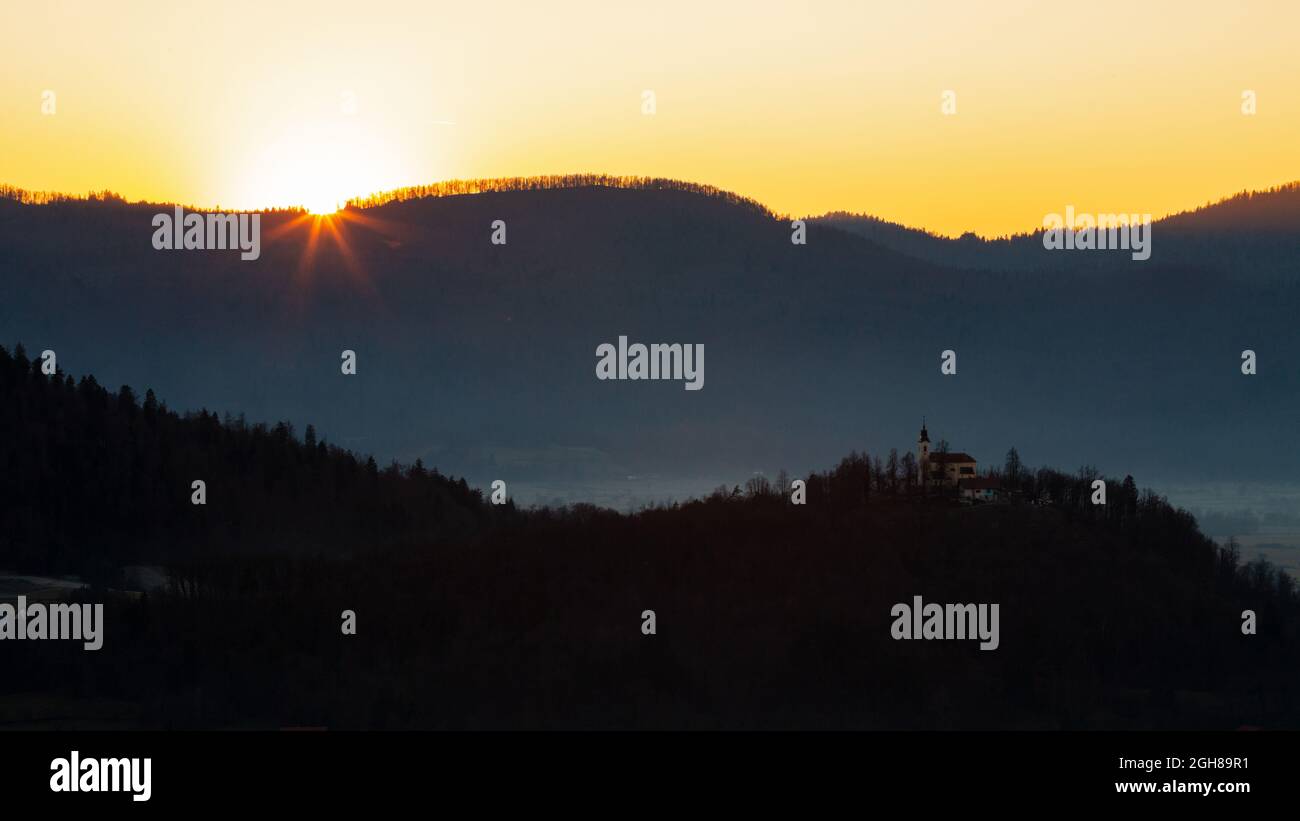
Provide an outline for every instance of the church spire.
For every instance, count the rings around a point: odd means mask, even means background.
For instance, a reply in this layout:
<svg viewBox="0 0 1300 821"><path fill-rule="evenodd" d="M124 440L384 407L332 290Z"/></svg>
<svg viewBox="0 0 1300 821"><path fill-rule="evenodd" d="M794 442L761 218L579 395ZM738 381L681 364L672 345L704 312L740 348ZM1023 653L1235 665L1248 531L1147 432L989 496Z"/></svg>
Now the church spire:
<svg viewBox="0 0 1300 821"><path fill-rule="evenodd" d="M924 442L930 442L925 422L925 417L923 416L922 428L921 429L919 441Z"/></svg>

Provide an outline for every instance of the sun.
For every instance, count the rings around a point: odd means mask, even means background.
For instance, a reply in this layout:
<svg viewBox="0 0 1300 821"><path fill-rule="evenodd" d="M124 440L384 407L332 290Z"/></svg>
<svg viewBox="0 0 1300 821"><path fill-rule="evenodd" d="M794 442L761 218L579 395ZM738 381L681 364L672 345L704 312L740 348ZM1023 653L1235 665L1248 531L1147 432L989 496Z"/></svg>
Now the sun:
<svg viewBox="0 0 1300 821"><path fill-rule="evenodd" d="M381 190L396 174L389 166L393 153L380 142L350 127L323 123L305 123L299 127L279 133L264 143L242 174L246 181L240 194L242 199L262 208L299 208L316 217L328 217L345 208L349 200Z"/></svg>
<svg viewBox="0 0 1300 821"><path fill-rule="evenodd" d="M341 202L338 198L316 196L304 203L304 207L311 215L319 217L325 217L333 215L339 211Z"/></svg>

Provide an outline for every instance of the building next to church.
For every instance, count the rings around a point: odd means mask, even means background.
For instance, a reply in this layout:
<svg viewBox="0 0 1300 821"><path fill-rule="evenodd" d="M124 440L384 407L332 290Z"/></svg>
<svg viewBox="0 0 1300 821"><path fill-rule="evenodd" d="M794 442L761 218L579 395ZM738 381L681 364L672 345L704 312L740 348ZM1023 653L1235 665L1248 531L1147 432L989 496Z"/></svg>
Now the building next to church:
<svg viewBox="0 0 1300 821"><path fill-rule="evenodd" d="M973 456L963 452L934 452L931 447L927 429L924 422L918 440L917 455L918 469L923 485L938 488L956 488L962 480L977 479L977 463Z"/></svg>
<svg viewBox="0 0 1300 821"><path fill-rule="evenodd" d="M961 479L959 486L960 497L963 502L980 503L986 503L999 501L1005 498L1004 490L999 479L991 477Z"/></svg>

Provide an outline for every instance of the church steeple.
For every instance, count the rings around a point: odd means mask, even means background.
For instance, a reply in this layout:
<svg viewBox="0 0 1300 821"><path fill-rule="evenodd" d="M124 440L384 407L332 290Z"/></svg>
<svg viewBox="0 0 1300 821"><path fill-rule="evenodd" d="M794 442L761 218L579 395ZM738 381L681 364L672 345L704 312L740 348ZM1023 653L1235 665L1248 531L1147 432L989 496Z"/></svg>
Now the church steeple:
<svg viewBox="0 0 1300 821"><path fill-rule="evenodd" d="M920 482L922 486L927 485L930 472L929 458L930 448L930 441L927 430L924 417L918 441L917 454L917 458Z"/></svg>

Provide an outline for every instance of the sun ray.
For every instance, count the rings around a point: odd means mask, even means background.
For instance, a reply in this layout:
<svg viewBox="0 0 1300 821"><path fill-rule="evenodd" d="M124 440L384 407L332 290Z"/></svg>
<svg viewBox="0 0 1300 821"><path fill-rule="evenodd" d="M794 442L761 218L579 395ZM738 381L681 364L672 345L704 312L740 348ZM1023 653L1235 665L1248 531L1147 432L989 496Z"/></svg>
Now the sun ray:
<svg viewBox="0 0 1300 821"><path fill-rule="evenodd" d="M348 240L346 229L347 223L355 221L352 212L342 211L332 217L325 217L318 221L324 223L339 253L352 284L360 289L367 296L373 298L379 297L379 292L372 278L367 272L360 258Z"/></svg>
<svg viewBox="0 0 1300 821"><path fill-rule="evenodd" d="M305 227L307 222L311 219L310 215L304 213L284 222L265 234L265 238L269 241L273 241L301 227Z"/></svg>
<svg viewBox="0 0 1300 821"><path fill-rule="evenodd" d="M382 236L387 240L405 241L415 237L415 231L407 224L375 217L359 209L350 208L338 212L337 216L346 221L357 225Z"/></svg>

